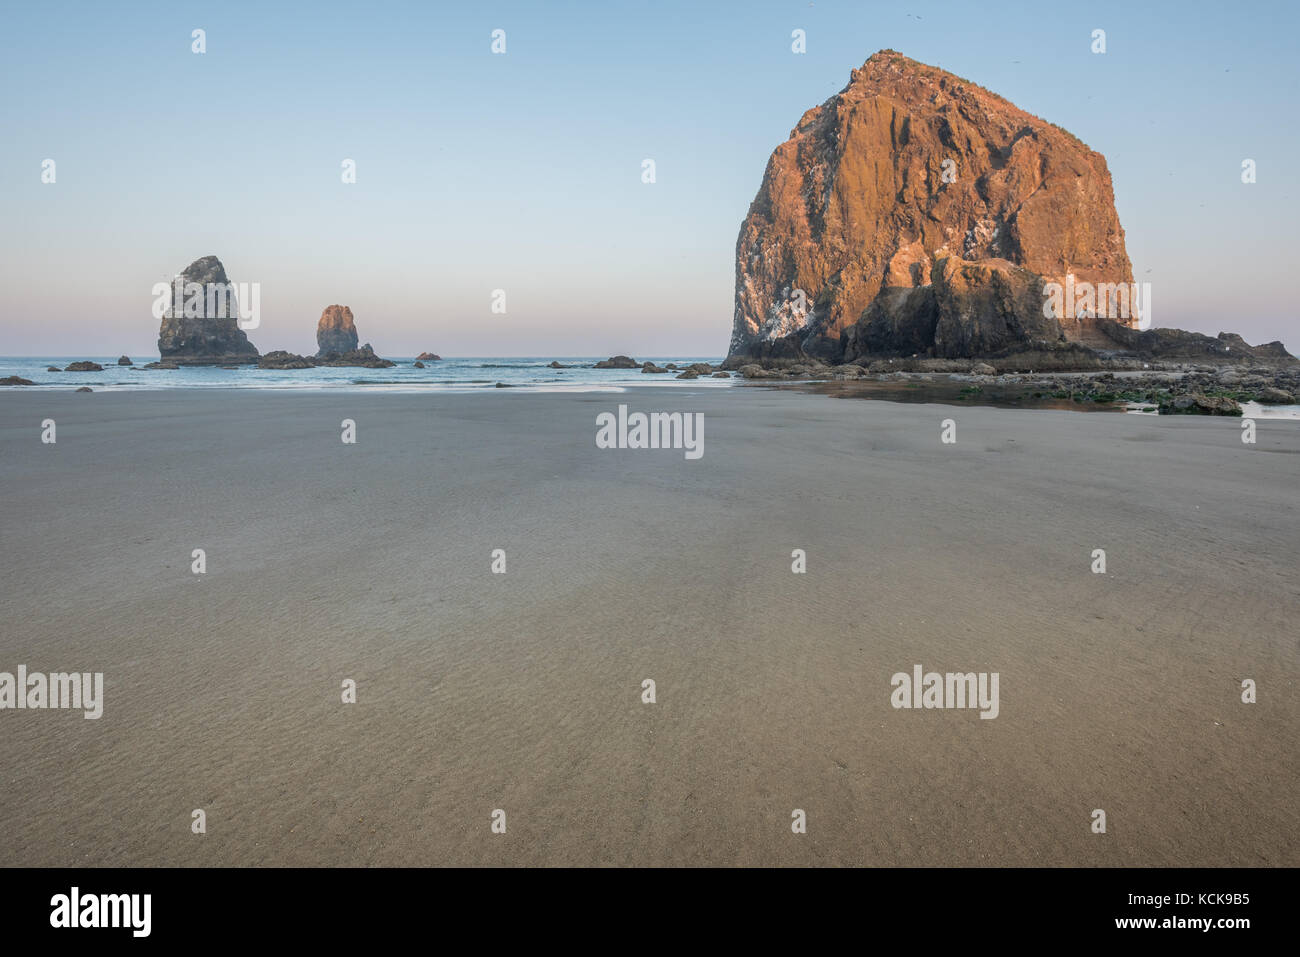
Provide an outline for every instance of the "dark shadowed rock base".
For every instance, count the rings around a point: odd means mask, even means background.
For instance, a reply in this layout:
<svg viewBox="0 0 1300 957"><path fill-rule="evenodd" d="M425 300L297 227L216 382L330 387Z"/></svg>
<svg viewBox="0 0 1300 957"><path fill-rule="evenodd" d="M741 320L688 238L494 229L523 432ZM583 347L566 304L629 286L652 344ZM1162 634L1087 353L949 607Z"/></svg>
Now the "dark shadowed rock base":
<svg viewBox="0 0 1300 957"><path fill-rule="evenodd" d="M307 357L280 350L264 355L258 363L259 368L283 370L305 369L322 366L339 367L388 368L397 365L393 361L377 357L370 345L366 344L360 349L343 353L333 352L320 356Z"/></svg>

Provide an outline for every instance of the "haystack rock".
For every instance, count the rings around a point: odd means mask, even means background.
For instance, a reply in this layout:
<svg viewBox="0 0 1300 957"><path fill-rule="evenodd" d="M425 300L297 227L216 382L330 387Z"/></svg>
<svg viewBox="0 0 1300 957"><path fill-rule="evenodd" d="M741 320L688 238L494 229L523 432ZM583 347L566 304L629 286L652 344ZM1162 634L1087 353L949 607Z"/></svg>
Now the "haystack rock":
<svg viewBox="0 0 1300 957"><path fill-rule="evenodd" d="M238 325L238 303L222 263L216 256L206 256L191 263L178 277L187 285L197 283L203 287L203 296L196 315L186 316L184 306L175 302L164 312L158 342L160 356L182 364L201 365L235 364L256 361L259 353ZM213 287L222 287L220 293Z"/></svg>
<svg viewBox="0 0 1300 957"><path fill-rule="evenodd" d="M326 307L319 320L316 335L318 346L318 356L324 356L333 353L345 354L357 350L359 341L350 307L335 304Z"/></svg>
<svg viewBox="0 0 1300 957"><path fill-rule="evenodd" d="M787 140L774 151L738 238L732 357L812 357L848 361L870 354L970 357L1018 348L1075 342L1096 348L1114 348L1105 320L1046 317L1045 282L1132 283L1132 273L1105 159L1070 134L962 78L887 50L872 55L840 93L805 113Z"/></svg>

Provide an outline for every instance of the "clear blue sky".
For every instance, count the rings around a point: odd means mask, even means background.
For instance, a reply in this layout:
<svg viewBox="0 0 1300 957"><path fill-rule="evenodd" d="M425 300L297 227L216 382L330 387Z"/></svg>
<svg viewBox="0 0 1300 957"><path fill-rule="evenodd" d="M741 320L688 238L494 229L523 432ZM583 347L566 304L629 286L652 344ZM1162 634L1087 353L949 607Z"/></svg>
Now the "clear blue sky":
<svg viewBox="0 0 1300 957"><path fill-rule="evenodd" d="M1155 324L1281 340L1300 352L1289 250L1300 205L1292 164L1300 154L1294 44L1300 17L1295 3L985 3L900 0L893 2L608 3L10 3L0 30L0 219L0 354L154 354L151 286L203 255L218 254L234 280L262 283L262 328L250 335L258 348L311 351L319 312L331 302L351 305L362 339L393 356L429 349L448 355L722 354L732 326L734 240L770 156L804 111L835 94L870 53L887 47L968 78L1074 133L1108 158L1137 279L1153 282ZM507 315L488 311L494 288L507 290ZM1258 183L1240 183L1242 159L1258 161ZM1094 28L1107 30L1107 54L1089 52ZM642 159L656 160L658 183L641 184ZM357 184L339 182L344 158L357 161ZM507 54L491 55L490 33L506 30ZM789 50L795 27L807 32L806 55ZM190 52L194 28L206 30L207 53ZM46 157L57 162L57 183L39 181Z"/></svg>

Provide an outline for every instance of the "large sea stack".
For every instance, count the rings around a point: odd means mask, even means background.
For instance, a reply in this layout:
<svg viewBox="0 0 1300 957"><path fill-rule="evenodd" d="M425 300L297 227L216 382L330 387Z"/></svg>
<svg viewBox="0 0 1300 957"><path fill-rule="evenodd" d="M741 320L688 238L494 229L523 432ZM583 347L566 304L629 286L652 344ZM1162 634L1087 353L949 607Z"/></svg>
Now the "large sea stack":
<svg viewBox="0 0 1300 957"><path fill-rule="evenodd" d="M334 304L325 308L318 322L317 333L318 353L309 360L313 365L320 366L383 368L396 366L393 361L377 357L369 343L360 346L352 312L348 306Z"/></svg>
<svg viewBox="0 0 1300 957"><path fill-rule="evenodd" d="M953 359L1047 350L1092 354L1090 350L1231 355L1223 341L1190 333L1137 332L1142 312L1132 303L1119 321L1088 314L1087 308L1044 315L1049 283L1131 287L1133 276L1105 159L1066 131L961 78L887 50L871 56L840 93L808 112L770 158L763 181L740 230L737 246L734 323L729 356L765 359L817 358L833 362L862 360L870 356L915 356ZM1260 355L1286 354L1277 343L1258 350Z"/></svg>
<svg viewBox="0 0 1300 957"><path fill-rule="evenodd" d="M318 348L317 355L322 357L331 353L348 353L357 349L359 342L351 307L334 304L325 308L318 322L316 337Z"/></svg>
<svg viewBox="0 0 1300 957"><path fill-rule="evenodd" d="M216 256L206 256L191 263L177 278L185 283L183 303L174 302L164 313L159 332L158 347L162 359L189 365L227 365L255 362L260 354L238 325L238 304L234 287L229 281L222 263ZM193 298L196 308L187 310L184 304L191 299L192 284L201 285L203 296Z"/></svg>

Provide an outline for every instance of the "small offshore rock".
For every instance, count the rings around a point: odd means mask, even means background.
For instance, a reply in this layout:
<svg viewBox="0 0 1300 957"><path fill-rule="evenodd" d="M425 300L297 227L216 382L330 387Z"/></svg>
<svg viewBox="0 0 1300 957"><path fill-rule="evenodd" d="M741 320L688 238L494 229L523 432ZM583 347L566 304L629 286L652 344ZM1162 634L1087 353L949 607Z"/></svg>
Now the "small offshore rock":
<svg viewBox="0 0 1300 957"><path fill-rule="evenodd" d="M276 350L262 355L258 362L258 369L290 370L312 368L313 364L309 359L303 356L290 353L284 350Z"/></svg>

